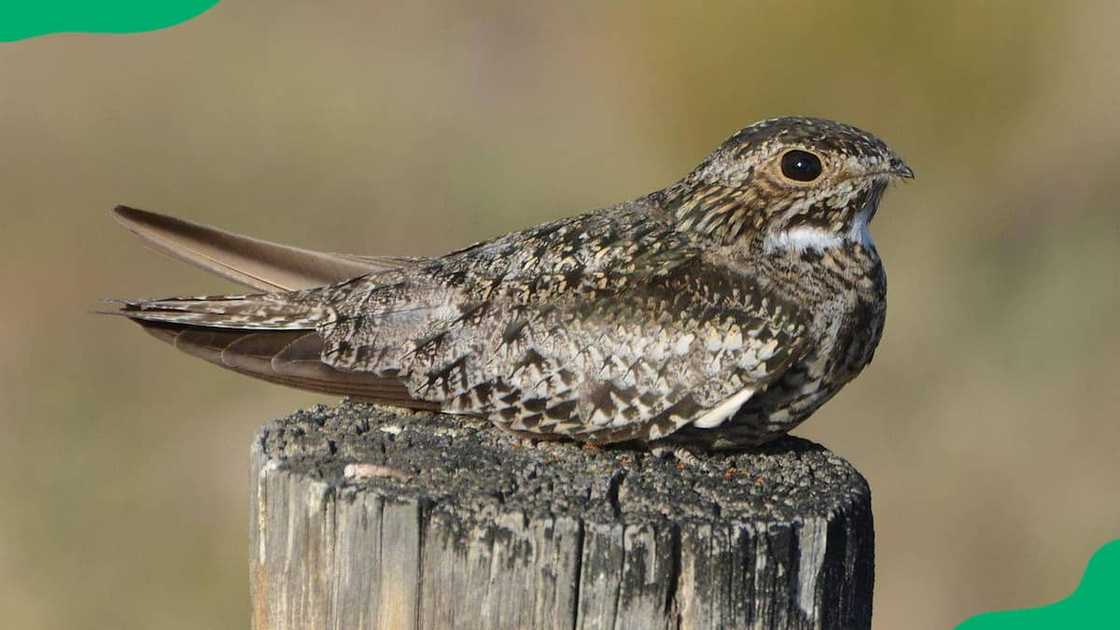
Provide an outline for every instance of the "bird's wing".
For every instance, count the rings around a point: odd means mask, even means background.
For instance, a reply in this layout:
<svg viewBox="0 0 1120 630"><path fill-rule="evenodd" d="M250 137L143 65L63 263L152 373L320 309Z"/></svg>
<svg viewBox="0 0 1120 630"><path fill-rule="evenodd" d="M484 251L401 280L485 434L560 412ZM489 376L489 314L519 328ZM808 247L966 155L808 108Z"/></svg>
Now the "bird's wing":
<svg viewBox="0 0 1120 630"><path fill-rule="evenodd" d="M232 233L215 228L152 212L118 205L114 210L115 217L122 225L159 251L217 274L234 282L262 291L288 291L331 284L359 276L404 268L417 264L417 259L394 257L374 257L320 252L279 244Z"/></svg>
<svg viewBox="0 0 1120 630"><path fill-rule="evenodd" d="M506 251L500 241L469 250L474 258L459 265L451 259L416 273L399 275L397 282L377 285L357 281L329 289L316 300L333 305L333 315L320 326L324 362L338 369L398 378L414 398L438 404L447 412L484 415L513 431L570 436L601 442L661 438L686 425L717 427L753 395L782 374L804 352L805 320L794 306L774 300L742 277L701 262L697 245L675 241L675 234L651 226L596 242L582 242L578 256L558 255L558 242L588 234L566 222L510 239L518 247ZM624 251L610 252L613 242Z"/></svg>

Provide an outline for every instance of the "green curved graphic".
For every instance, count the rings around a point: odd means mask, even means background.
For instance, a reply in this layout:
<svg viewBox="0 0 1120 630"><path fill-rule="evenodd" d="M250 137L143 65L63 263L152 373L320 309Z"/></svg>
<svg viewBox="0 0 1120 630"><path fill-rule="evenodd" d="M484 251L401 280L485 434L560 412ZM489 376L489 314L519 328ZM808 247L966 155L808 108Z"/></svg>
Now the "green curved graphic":
<svg viewBox="0 0 1120 630"><path fill-rule="evenodd" d="M55 33L105 33L120 34L155 30L168 27L196 17L216 5L219 0L0 0L0 42L7 42Z"/></svg>
<svg viewBox="0 0 1120 630"><path fill-rule="evenodd" d="M1120 628L1120 540L1115 540L1105 545L1091 557L1080 585L1066 598L1048 606L1020 610L985 613L971 618L958 626L956 630L1027 630Z"/></svg>

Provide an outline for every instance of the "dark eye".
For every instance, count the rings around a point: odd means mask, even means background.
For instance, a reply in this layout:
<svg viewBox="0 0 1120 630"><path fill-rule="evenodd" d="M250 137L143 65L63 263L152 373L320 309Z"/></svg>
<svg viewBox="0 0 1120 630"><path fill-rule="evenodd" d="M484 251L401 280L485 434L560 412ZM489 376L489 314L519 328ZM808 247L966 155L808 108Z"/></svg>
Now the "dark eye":
<svg viewBox="0 0 1120 630"><path fill-rule="evenodd" d="M781 170L784 176L795 181L807 182L812 181L819 177L822 172L822 165L820 159L815 155L806 151L794 149L787 152L782 156L781 165Z"/></svg>

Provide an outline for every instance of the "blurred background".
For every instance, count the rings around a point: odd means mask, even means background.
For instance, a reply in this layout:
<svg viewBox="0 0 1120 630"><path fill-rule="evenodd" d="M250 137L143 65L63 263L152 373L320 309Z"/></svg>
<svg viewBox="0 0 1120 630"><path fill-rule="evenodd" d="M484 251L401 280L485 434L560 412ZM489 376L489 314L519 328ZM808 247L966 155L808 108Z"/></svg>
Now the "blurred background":
<svg viewBox="0 0 1120 630"><path fill-rule="evenodd" d="M0 45L0 278L5 295L0 324L0 599L7 628L235 628L247 625L247 457L250 440L261 423L325 399L252 381L177 353L123 321L89 314L100 298L222 292L233 286L146 250L111 220L108 210L119 202L159 210L261 237L320 249L377 254L438 254L503 232L638 196L674 181L735 130L760 118L791 113L824 116L855 124L884 137L918 171L917 181L891 189L872 228L891 279L886 337L870 369L796 433L821 442L856 464L873 487L877 537L875 621L878 628L945 628L983 610L1041 605L1069 594L1094 549L1120 535L1120 390L1117 379L1120 240L1119 3L864 3L672 2L599 3L279 1L224 1L207 14L170 30L127 36L54 36Z"/></svg>

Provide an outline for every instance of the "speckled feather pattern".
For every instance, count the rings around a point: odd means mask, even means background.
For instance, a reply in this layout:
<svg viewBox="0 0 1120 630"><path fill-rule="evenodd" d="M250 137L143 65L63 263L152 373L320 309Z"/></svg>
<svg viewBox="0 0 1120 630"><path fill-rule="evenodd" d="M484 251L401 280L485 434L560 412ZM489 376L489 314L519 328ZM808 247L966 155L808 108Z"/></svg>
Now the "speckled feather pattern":
<svg viewBox="0 0 1120 630"><path fill-rule="evenodd" d="M735 134L679 183L634 201L502 236L438 258L418 260L327 286L279 293L129 302L123 314L143 322L252 331L315 330L321 339L320 361L335 370L368 374L404 385L410 397L451 413L484 416L503 429L545 437L564 437L600 443L630 440L725 448L761 443L785 433L813 413L871 361L885 318L885 273L867 229L888 181L911 172L881 141L855 128L819 119L787 118L764 121ZM790 148L813 152L824 166L819 181L807 183L786 179L776 162Z"/></svg>

